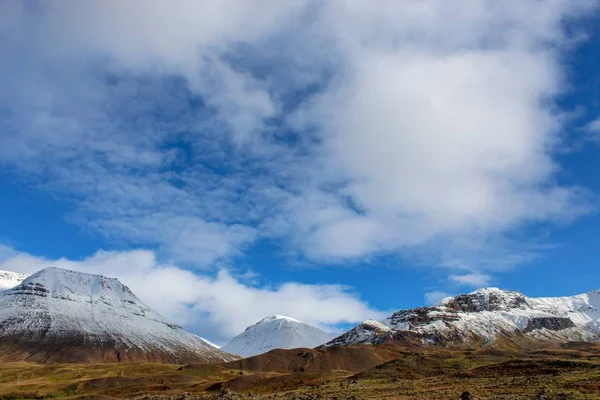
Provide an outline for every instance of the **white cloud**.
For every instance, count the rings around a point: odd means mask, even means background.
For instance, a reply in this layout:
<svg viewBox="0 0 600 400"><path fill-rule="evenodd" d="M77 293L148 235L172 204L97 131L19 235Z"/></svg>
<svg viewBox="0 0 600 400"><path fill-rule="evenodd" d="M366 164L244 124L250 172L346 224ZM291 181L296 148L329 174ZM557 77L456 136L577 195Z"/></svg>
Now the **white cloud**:
<svg viewBox="0 0 600 400"><path fill-rule="evenodd" d="M577 188L562 187L553 182L559 166L552 160L552 148L558 144L561 120L548 102L561 91L560 53L543 43L562 44L561 18L572 11L568 2L546 2L544 15L532 20L525 17L542 4L538 2L461 3L461 12L454 14L457 5L439 2L408 3L385 3L384 7L372 8L353 3L334 17L354 24L342 25L346 68L332 89L324 93L304 110L305 115L320 117L326 149L320 169L339 173L330 178L344 183L331 196L327 212L323 214L322 202L310 205L315 222L305 229L307 252L315 258L346 258L378 252L392 252L437 241L441 238L486 238L513 230L531 222L568 220L588 211L585 199ZM305 224L307 211L297 213L300 229ZM355 207L344 206L343 196L351 198ZM497 25L503 29L489 29Z"/></svg>
<svg viewBox="0 0 600 400"><path fill-rule="evenodd" d="M359 260L385 253L433 253L439 264L460 263L463 257L483 275L488 256L515 231L540 223L568 221L589 211L585 190L556 183L560 168L552 154L561 141L562 120L553 101L565 88L562 58L571 43L563 22L587 15L595 1L542 0L538 1L380 1L375 7L368 1L284 2L274 0L205 2L185 1L175 7L165 1L116 1L9 3L1 4L0 45L1 120L0 161L27 183L67 197L77 205L72 220L114 241L157 248L163 258L206 266L238 254L262 237L276 238L287 251L319 261ZM453 260L447 261L444 253L453 246Z"/></svg>
<svg viewBox="0 0 600 400"><path fill-rule="evenodd" d="M0 270L32 273L45 267L52 266L118 278L125 284L142 300L155 310L171 321L178 323L192 331L217 342L222 342L240 333L248 326L269 315L280 314L291 316L309 324L332 330L338 324L357 323L369 318L383 318L385 314L370 307L347 287L334 284L308 284L288 282L274 286L259 286L246 284L226 270L220 270L216 276L194 273L171 264L158 264L153 252L145 250L118 252L99 251L92 256L80 261L64 259L50 260L19 252L0 244Z"/></svg>
<svg viewBox="0 0 600 400"><path fill-rule="evenodd" d="M586 124L585 129L590 132L595 134L600 133L600 118L598 118Z"/></svg>
<svg viewBox="0 0 600 400"><path fill-rule="evenodd" d="M426 292L424 296L426 304L429 305L433 305L445 298L451 296L451 294L441 291L433 291L429 292Z"/></svg>
<svg viewBox="0 0 600 400"><path fill-rule="evenodd" d="M489 285L492 279L490 275L478 273L471 273L473 274L456 275L452 275L449 277L451 281L463 285L473 286L479 288L484 287Z"/></svg>

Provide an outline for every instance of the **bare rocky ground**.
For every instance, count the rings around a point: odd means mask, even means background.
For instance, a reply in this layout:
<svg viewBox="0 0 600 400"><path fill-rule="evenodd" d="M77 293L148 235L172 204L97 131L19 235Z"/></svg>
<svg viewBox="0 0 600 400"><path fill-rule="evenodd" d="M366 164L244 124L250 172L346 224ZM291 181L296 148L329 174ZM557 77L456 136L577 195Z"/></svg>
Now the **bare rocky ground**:
<svg viewBox="0 0 600 400"><path fill-rule="evenodd" d="M45 365L22 363L0 363L0 399L35 399L58 398L97 400L130 399L142 400L259 399L300 399L305 400L328 399L467 399L600 399L600 346L579 343L572 343L551 349L523 351L493 350L390 349L373 346L338 352L333 357L330 352L299 350L277 351L256 358L219 365L202 364L182 366L144 363L100 364L96 365L68 364Z"/></svg>

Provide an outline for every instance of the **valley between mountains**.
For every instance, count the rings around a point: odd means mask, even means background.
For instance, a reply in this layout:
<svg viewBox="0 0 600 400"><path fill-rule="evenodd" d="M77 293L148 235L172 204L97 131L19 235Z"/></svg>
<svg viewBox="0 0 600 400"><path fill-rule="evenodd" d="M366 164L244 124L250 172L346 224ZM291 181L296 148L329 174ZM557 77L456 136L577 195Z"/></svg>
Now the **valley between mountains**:
<svg viewBox="0 0 600 400"><path fill-rule="evenodd" d="M179 398L183 399L206 398L447 398L600 398L600 290L568 297L530 298L520 293L489 288L445 299L433 306L397 311L383 321L368 320L341 334L328 333L287 316L277 315L265 317L220 348L158 315L117 279L50 267L29 276L0 270L0 398Z"/></svg>

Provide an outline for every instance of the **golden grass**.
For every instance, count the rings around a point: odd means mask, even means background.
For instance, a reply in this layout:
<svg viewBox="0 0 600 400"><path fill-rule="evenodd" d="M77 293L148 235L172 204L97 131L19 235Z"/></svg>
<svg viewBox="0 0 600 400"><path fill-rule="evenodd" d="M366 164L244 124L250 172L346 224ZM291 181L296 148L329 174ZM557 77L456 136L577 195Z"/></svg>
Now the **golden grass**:
<svg viewBox="0 0 600 400"><path fill-rule="evenodd" d="M237 371L227 369L214 365L208 365L191 370L181 369L178 365L145 363L101 364L69 364L41 365L19 362L17 363L4 363L0 365L0 399L15 398L22 396L33 396L39 398L68 398L83 394L102 394L118 396L125 395L132 395L149 391L169 392L186 391L185 388L198 387L202 389L220 379L225 380L229 379L235 375Z"/></svg>
<svg viewBox="0 0 600 400"><path fill-rule="evenodd" d="M455 351L437 350L399 353L396 359L360 373L340 370L335 371L297 372L245 370L236 369L229 365L199 365L181 366L166 364L136 363L108 364L67 364L41 365L22 362L0 364L0 399L51 398L74 399L84 395L109 396L113 398L135 398L151 392L156 399L189 392L200 398L218 398L221 391L239 393L238 398L245 398L250 392L255 400L276 396L303 399L321 398L392 399L458 399L463 391L469 391L479 399L600 399L600 349L593 347L579 349L562 348L524 353L509 351Z"/></svg>

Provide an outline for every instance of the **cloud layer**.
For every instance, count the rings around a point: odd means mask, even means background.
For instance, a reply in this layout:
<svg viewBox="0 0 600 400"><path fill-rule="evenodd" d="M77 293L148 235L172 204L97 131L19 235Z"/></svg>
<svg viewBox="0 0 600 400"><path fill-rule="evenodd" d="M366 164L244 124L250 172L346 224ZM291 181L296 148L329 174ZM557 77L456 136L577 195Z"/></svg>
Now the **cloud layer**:
<svg viewBox="0 0 600 400"><path fill-rule="evenodd" d="M176 7L161 1L35 2L7 1L0 4L0 130L0 163L15 179L66 198L75 205L71 220L122 246L140 245L155 248L162 259L208 268L220 261L240 254L263 238L275 240L284 252L315 262L363 261L379 255L424 253L437 264L464 271L450 279L465 284L483 283L495 258L506 257L512 233L541 223L569 221L590 211L586 191L561 184L554 152L561 143L562 115L554 102L568 83L560 65L578 32L567 31L564 24L585 16L597 4L593 1L540 0L536 1L380 1L376 7L365 1L250 1L183 2ZM236 281L225 273L216 277L212 286ZM291 285L273 293L295 291Z"/></svg>

